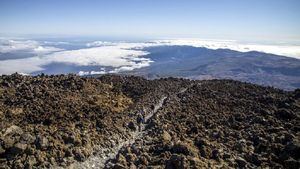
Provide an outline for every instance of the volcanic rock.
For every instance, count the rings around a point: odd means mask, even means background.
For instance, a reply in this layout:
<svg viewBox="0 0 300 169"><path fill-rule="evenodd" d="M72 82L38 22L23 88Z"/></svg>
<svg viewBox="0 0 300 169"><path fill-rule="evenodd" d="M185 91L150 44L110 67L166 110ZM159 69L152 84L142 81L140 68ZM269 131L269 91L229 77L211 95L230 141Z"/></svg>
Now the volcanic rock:
<svg viewBox="0 0 300 169"><path fill-rule="evenodd" d="M0 76L0 163L2 168L50 168L80 166L84 162L88 162L92 154L96 156L116 155L116 159L111 159L103 162L106 168L252 168L299 168L299 156L300 106L299 89L295 91L287 91L230 80L203 80L203 81L174 78L147 80L140 77L126 76L106 75L99 77L81 77L74 75L53 75L23 76L15 74L10 76ZM136 120L141 109L147 118L147 122L140 124L143 130L139 131Z"/></svg>

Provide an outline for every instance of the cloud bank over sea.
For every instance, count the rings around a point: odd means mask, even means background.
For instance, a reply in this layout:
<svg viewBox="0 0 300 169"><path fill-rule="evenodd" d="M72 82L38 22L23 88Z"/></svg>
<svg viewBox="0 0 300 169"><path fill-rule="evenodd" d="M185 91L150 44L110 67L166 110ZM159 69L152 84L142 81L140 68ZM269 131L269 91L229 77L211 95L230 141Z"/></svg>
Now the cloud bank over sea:
<svg viewBox="0 0 300 169"><path fill-rule="evenodd" d="M0 53L4 53L23 52L27 52L37 54L44 54L60 51L64 49L62 49L50 46L42 46L39 42L32 40L14 40L4 39L0 39Z"/></svg>
<svg viewBox="0 0 300 169"><path fill-rule="evenodd" d="M256 51L297 58L300 59L300 46L294 45L273 45L242 43L230 40L212 40L190 39L179 39L157 40L146 42L120 42L94 41L85 43L82 48L70 50L62 46L72 44L72 42L55 42L47 41L11 39L0 39L0 74L10 74L16 72L30 74L36 72L41 72L45 70L47 65L56 63L63 64L66 66L74 66L83 67L92 66L94 70L81 70L75 73L82 75L86 75L112 73L117 73L125 71L130 71L149 66L153 61L146 56L150 53L143 49L147 47L168 46L184 46L203 47L211 49L229 49L242 52ZM109 71L103 67L110 67ZM22 58L22 55L27 56Z"/></svg>
<svg viewBox="0 0 300 169"><path fill-rule="evenodd" d="M210 49L228 49L237 51L242 52L256 51L261 52L274 54L284 56L300 59L300 45L288 45L284 44L280 45L272 45L268 44L250 43L241 42L234 40L209 40L189 39L174 39L170 40L158 40L155 42L168 45L180 45L178 46L184 45L196 47L204 47Z"/></svg>

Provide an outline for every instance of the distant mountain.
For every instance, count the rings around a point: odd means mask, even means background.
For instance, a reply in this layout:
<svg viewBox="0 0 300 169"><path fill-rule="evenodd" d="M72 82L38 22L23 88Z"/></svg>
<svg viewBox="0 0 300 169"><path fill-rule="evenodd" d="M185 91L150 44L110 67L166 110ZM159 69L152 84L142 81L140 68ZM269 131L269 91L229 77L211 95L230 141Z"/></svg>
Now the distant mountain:
<svg viewBox="0 0 300 169"><path fill-rule="evenodd" d="M240 52L227 49L219 49L215 50L204 48L185 46L160 46L158 47L151 47L143 49L151 53L145 57L147 57L154 61L149 67L147 67L124 73L127 74L143 76L151 79L161 77L167 77L171 76L176 77L180 77L194 79L233 79L268 86L272 86L288 90L293 90L300 87L300 60L292 58L271 54L253 51L249 52Z"/></svg>

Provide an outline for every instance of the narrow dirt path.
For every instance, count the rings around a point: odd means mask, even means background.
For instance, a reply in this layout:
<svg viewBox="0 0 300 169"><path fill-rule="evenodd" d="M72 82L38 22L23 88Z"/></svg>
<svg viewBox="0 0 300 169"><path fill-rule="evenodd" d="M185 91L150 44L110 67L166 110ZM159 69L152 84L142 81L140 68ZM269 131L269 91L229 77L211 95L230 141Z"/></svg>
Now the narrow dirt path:
<svg viewBox="0 0 300 169"><path fill-rule="evenodd" d="M162 107L164 102L167 98L166 96L162 98L161 98L158 103L154 106L154 110L152 111L148 114L147 115L145 118L145 122L147 123L149 120L150 119L151 119L154 114ZM144 128L146 124L144 124L143 123Z"/></svg>
<svg viewBox="0 0 300 169"><path fill-rule="evenodd" d="M154 107L154 110L147 114L145 118L145 123L141 124L141 130L137 130L131 133L131 137L129 139L125 140L120 140L119 143L114 146L114 148L106 148L104 149L100 147L95 147L96 151L98 151L97 155L92 156L87 159L86 161L82 162L77 162L73 164L70 168L80 169L101 168L106 168L104 167L110 164L108 164L109 160L114 159L121 149L121 148L132 145L136 140L143 137L146 133L145 128L147 124L147 123L158 110L162 107L164 102L167 98L166 96L163 96Z"/></svg>
<svg viewBox="0 0 300 169"><path fill-rule="evenodd" d="M149 112L145 117L144 122L146 123L142 123L141 130L137 130L133 132L131 132L131 135L129 139L123 140L119 140L119 143L117 144L112 148L106 148L96 147L95 150L99 152L96 155L89 157L86 161L82 162L77 162L73 164L70 168L79 169L83 169L98 168L96 169L103 168L110 168L113 164L110 163L111 160L116 158L116 157L121 149L132 145L138 140L142 138L148 134L147 130L145 130L147 125L148 125L149 120L157 113L160 108L162 108L164 103L168 97L164 96L157 102L157 103L154 107L153 111ZM175 95L180 94L185 92L188 88L184 88L179 91L179 92L175 93Z"/></svg>
<svg viewBox="0 0 300 169"><path fill-rule="evenodd" d="M141 127L142 129L142 131L140 132L138 132L137 137L136 136L134 140L131 144L123 145L125 146L119 149L119 150L133 145L136 144L136 141L139 141L143 140L144 137L148 135L147 126L152 118L158 111L159 109L163 107L164 103L169 97L163 96L159 101L154 107L153 111L149 112L145 118L145 123L143 123ZM114 165L108 160L106 164L105 163L105 168L110 168ZM181 94L185 92L188 88L184 88L179 91L179 92L173 94L176 95ZM116 157L119 153L119 152L114 156Z"/></svg>

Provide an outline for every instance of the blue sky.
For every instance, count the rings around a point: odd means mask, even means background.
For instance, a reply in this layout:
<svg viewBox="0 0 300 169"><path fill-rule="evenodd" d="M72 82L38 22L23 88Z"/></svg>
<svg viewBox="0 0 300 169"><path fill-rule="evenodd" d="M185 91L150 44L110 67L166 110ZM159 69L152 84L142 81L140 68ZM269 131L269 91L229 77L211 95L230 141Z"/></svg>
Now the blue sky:
<svg viewBox="0 0 300 169"><path fill-rule="evenodd" d="M203 38L226 39L251 40L300 40L300 0L188 0L105 0L107 1L98 0L0 0L0 34L5 35L32 35L95 36L110 36L152 38L162 38L166 37L170 38Z"/></svg>

